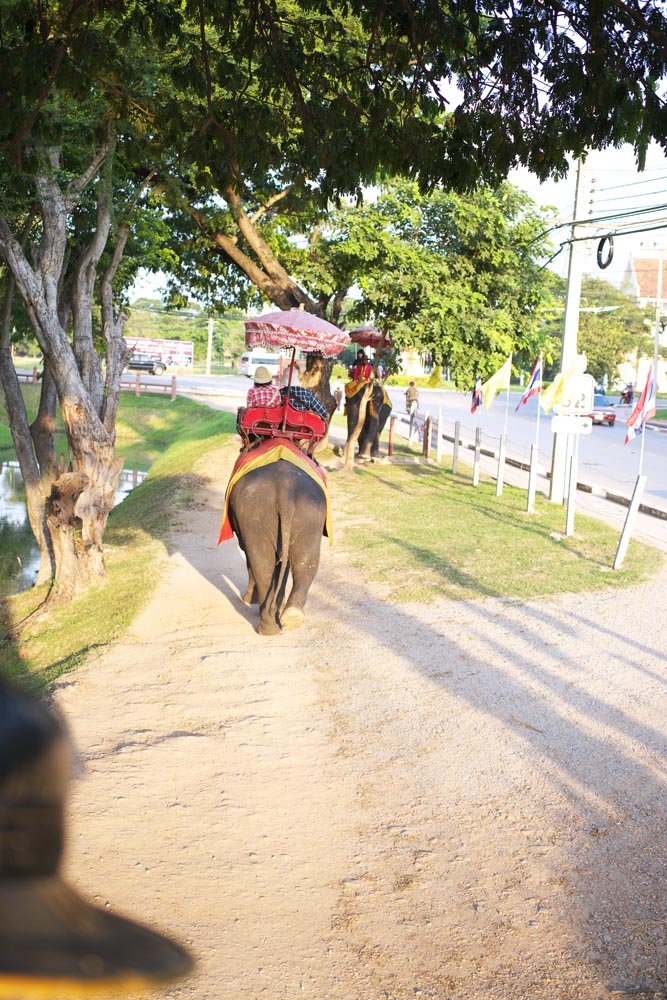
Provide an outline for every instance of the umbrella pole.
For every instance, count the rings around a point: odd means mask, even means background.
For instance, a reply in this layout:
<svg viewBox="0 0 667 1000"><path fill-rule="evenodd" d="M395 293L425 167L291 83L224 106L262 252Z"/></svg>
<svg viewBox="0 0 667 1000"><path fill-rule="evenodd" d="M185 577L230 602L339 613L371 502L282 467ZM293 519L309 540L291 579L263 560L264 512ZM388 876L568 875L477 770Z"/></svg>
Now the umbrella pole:
<svg viewBox="0 0 667 1000"><path fill-rule="evenodd" d="M286 397L285 398L285 404L283 410L283 417L281 429L284 432L286 428L287 406L289 399L289 390L291 386L294 367L295 365L295 360L296 348L292 348L292 354L290 362L288 377Z"/></svg>

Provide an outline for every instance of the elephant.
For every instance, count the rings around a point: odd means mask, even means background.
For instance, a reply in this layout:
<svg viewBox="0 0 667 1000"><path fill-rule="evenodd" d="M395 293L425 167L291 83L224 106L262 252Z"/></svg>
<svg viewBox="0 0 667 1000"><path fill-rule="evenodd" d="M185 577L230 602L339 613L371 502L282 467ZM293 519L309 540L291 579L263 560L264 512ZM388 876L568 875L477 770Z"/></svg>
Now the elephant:
<svg viewBox="0 0 667 1000"><path fill-rule="evenodd" d="M309 590L319 567L321 541L327 521L327 496L325 487L300 467L287 460L279 460L252 470L240 477L232 487L228 500L228 514L229 522L245 555L248 571L248 588L242 600L247 606L258 602L260 615L258 634L270 635L301 626L305 617L304 608ZM285 603L289 571L292 575L292 589Z"/></svg>
<svg viewBox="0 0 667 1000"><path fill-rule="evenodd" d="M358 442L358 459L376 459L379 455L379 440L392 408L390 403L381 384L374 381L372 395L368 406L364 423ZM353 395L346 395L347 433L348 439L356 427L360 403L363 392L363 388Z"/></svg>

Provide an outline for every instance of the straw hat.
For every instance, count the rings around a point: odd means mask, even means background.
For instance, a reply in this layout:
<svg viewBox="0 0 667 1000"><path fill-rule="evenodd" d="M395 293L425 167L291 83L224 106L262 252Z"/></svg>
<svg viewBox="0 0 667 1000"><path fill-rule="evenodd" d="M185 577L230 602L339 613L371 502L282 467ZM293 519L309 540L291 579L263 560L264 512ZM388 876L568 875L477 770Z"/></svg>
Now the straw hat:
<svg viewBox="0 0 667 1000"><path fill-rule="evenodd" d="M80 996L102 991L133 992L189 972L193 961L183 948L157 932L87 902L61 878L59 871L64 835L64 802L70 767L69 741L63 726L43 705L0 683L0 997Z"/></svg>
<svg viewBox="0 0 667 1000"><path fill-rule="evenodd" d="M259 366L255 369L254 378L254 382L258 384L268 384L273 381L273 376L269 369L264 366Z"/></svg>

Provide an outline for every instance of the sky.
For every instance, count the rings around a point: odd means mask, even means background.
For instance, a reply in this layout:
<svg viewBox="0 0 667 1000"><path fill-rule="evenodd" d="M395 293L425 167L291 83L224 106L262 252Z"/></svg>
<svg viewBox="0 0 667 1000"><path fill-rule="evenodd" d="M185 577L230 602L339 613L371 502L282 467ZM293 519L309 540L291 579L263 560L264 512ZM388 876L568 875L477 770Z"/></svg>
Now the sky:
<svg viewBox="0 0 667 1000"><path fill-rule="evenodd" d="M667 248L667 157L656 143L648 151L644 172L638 172L633 149L629 146L591 152L582 167L582 203L579 207L578 218L591 220L587 230L592 238L585 242L584 271L619 286L631 254L638 255L655 253L659 247ZM572 222L576 191L576 166L572 165L568 178L558 182L552 180L542 184L525 169L513 171L509 180L527 192L539 207L555 206L554 223ZM610 265L602 270L597 265L597 251L600 238L610 232L614 234L614 253ZM563 276L567 273L568 252L565 246L551 263L552 269ZM554 230L551 237L556 249L571 234L569 225ZM645 231L631 233L637 228Z"/></svg>
<svg viewBox="0 0 667 1000"><path fill-rule="evenodd" d="M656 143L649 148L644 172L638 173L632 146L627 146L590 153L583 167L582 190L583 210L579 217L594 220L590 224L591 239L585 242L584 271L619 286L631 253L637 255L654 253L660 247L667 249L667 157ZM573 165L566 179L542 183L524 168L512 172L509 179L516 185L526 191L539 207L554 206L553 223L561 227L555 229L552 236L555 252L570 233L569 224L573 217L576 188L576 166ZM166 283L164 275L141 274L130 295L130 301L140 297L158 298ZM610 265L602 271L597 264L597 250L600 238L610 232L614 232L614 253ZM567 273L568 251L565 245L548 266L565 278ZM628 230L643 228L643 232L632 233Z"/></svg>

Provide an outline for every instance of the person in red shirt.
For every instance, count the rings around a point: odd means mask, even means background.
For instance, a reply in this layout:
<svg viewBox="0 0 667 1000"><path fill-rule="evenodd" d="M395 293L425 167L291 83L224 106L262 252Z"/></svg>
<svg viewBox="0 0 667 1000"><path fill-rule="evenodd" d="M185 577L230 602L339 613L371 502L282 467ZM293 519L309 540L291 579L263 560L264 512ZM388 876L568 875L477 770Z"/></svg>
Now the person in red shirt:
<svg viewBox="0 0 667 1000"><path fill-rule="evenodd" d="M248 408L256 406L264 406L271 407L281 405L281 397L279 389L273 385L273 377L269 369L264 366L258 366L255 371L254 378L254 385L248 392L246 405Z"/></svg>
<svg viewBox="0 0 667 1000"><path fill-rule="evenodd" d="M356 361L350 372L351 379L356 382L366 381L370 378L372 371L372 367L363 349L360 348L357 353Z"/></svg>

